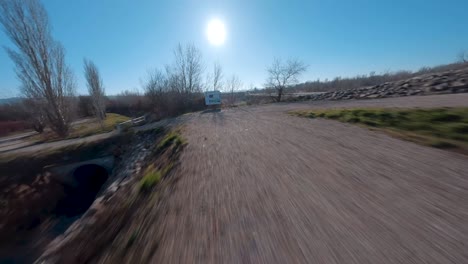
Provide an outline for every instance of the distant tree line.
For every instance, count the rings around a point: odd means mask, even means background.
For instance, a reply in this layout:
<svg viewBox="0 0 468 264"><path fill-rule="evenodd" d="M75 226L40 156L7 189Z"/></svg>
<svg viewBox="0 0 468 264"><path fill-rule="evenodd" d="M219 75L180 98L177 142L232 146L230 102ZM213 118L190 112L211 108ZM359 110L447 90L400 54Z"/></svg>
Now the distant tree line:
<svg viewBox="0 0 468 264"><path fill-rule="evenodd" d="M74 94L67 97L70 103L66 107L70 114L70 120L82 117L95 117L102 121L105 117L106 111L134 117L150 113L156 119L177 115L182 113L204 109L205 105L203 92L207 90L220 90L224 92L236 93L243 84L236 75L225 81L220 63L215 63L213 74L209 73L205 76L205 69L200 51L192 44L183 45L179 44L174 51L174 58L172 62L164 67L163 70L155 69L148 72L146 77L141 82L143 93L136 90L126 90L114 96L105 96L104 85L97 67L91 60L84 60L84 73L89 95L74 96ZM42 132L43 128L50 123L48 119L34 111L28 112L26 106L30 101L43 100L42 96L34 97L26 97L22 102L9 105L0 106L5 108L4 115L0 117L0 123L2 118L9 121L16 120L27 121L29 127L34 128L37 122L43 125L36 131ZM43 117L41 122L31 119Z"/></svg>
<svg viewBox="0 0 468 264"><path fill-rule="evenodd" d="M222 66L218 61L213 64L213 72L209 71L206 73L201 52L192 44L183 45L179 44L174 51L173 58L173 62L167 65L162 69L155 69L148 71L147 76L141 81L145 97L150 106L151 111L156 118L172 116L191 111L201 110L205 108L205 104L203 92L209 90L218 90L230 95L242 88L242 83L238 77L234 75L228 79L225 78ZM233 96L226 98L226 103L233 103Z"/></svg>
<svg viewBox="0 0 468 264"><path fill-rule="evenodd" d="M219 90L225 94L224 103L233 106L238 98L245 100L246 95L238 92L243 86L242 81L235 75L226 78L220 62L215 62L212 69L207 72L200 50L191 44L184 45L180 44L174 49L172 62L163 67L150 70L141 81L142 93L135 91L124 91L115 96L106 96L102 76L96 64L91 60L85 59L83 69L89 95L76 96L75 76L65 61L65 49L52 35L47 13L39 0L0 0L0 23L16 49L6 48L7 53L14 63L16 74L21 82L20 90L24 99L21 103L0 106L0 122L9 122L4 131L10 131L13 123L16 127L27 126L41 133L46 126L60 136L65 137L70 131L72 121L79 117L94 117L102 123L106 117L106 112L112 112L130 116L135 116L151 113L155 119L178 115L186 112L205 109L203 92L209 90ZM267 69L267 78L263 92L274 101L280 102L285 93L296 92L321 92L357 88L410 78L417 75L455 69L466 67L468 55L465 51L458 55L458 63L428 68L423 68L416 72L405 71L391 72L380 74L373 73L347 78L338 77L332 80L319 80L299 83L299 78L307 70L307 65L297 59L282 60L277 57ZM251 103L264 100L260 97L252 97Z"/></svg>
<svg viewBox="0 0 468 264"><path fill-rule="evenodd" d="M214 64L213 74L205 75L205 67L200 50L191 44L185 45L179 44L174 50L173 61L162 68L149 71L146 77L142 81L143 94L131 91L125 91L115 96L109 97L105 96L105 87L98 67L92 60L84 59L84 75L89 95L76 96L75 76L65 61L65 48L51 35L51 27L46 11L39 0L0 0L0 22L6 34L14 45L15 49L7 47L7 53L14 63L16 73L21 83L20 90L24 98L23 102L11 107L16 109L14 114L9 107L4 112L9 114L7 118L11 121L19 117L37 131L42 133L47 126L59 136L65 137L69 134L72 121L80 117L94 117L102 123L106 119L106 111L132 116L153 113L154 118L162 118L205 108L203 92L207 90L226 90L222 68L218 62ZM228 81L230 92L235 92L241 84L237 77Z"/></svg>

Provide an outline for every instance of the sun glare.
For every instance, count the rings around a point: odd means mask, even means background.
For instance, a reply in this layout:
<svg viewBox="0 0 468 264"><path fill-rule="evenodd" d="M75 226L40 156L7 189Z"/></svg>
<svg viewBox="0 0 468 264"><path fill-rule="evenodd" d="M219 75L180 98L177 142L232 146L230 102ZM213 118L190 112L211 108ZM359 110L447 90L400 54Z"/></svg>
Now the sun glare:
<svg viewBox="0 0 468 264"><path fill-rule="evenodd" d="M208 24L206 31L207 37L210 43L217 46L221 45L225 42L226 36L226 31L224 23L221 20L217 19L212 19Z"/></svg>

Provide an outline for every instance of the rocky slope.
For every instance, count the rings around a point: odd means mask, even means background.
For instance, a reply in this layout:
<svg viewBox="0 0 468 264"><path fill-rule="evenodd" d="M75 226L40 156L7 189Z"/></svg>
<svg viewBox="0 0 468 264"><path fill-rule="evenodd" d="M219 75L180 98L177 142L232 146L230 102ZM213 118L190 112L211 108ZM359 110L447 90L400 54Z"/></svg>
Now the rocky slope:
<svg viewBox="0 0 468 264"><path fill-rule="evenodd" d="M393 82L389 82L374 86L368 87L323 93L319 94L303 96L298 97L299 100L339 100L362 99L367 99L393 97L420 95L455 93L461 93L468 92L468 65L464 69L448 71L434 74L423 75L405 80Z"/></svg>

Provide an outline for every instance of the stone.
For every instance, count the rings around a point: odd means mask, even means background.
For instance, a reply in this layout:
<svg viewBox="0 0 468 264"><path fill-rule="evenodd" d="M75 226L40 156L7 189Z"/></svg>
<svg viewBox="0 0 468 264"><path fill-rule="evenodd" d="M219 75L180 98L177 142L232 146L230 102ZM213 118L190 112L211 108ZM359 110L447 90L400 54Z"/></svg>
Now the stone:
<svg viewBox="0 0 468 264"><path fill-rule="evenodd" d="M442 83L437 85L436 85L432 87L431 87L430 91L441 92L439 91L444 91L449 89L449 84L447 83Z"/></svg>

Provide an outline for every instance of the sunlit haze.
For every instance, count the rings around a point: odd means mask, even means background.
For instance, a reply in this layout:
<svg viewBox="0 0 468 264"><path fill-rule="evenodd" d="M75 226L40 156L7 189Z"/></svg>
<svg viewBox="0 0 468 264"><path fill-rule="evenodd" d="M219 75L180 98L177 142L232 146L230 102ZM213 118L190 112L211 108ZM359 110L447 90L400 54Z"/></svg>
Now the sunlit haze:
<svg viewBox="0 0 468 264"><path fill-rule="evenodd" d="M468 48L468 15L468 0L447 0L442 3L436 0L396 1L347 0L325 1L274 1L266 0L250 1L218 0L194 1L171 0L157 1L150 0L134 1L113 0L91 1L74 1L42 0L50 19L53 37L62 43L66 50L66 59L76 76L78 93L85 94L86 88L82 70L83 57L90 58L99 66L109 94L116 94L124 90L141 90L141 80L149 69L162 68L172 60L173 51L177 44L194 44L201 52L207 68L215 61L219 61L227 75L236 74L247 87L263 87L266 76L265 68L271 63L274 57L299 58L309 66L301 81L350 76L400 70L416 70L423 66L431 66L454 62L458 52ZM0 97L9 97L18 95L19 82L15 75L13 63L4 50L0 48ZM4 33L0 30L0 46L13 47Z"/></svg>
<svg viewBox="0 0 468 264"><path fill-rule="evenodd" d="M224 44L226 37L226 29L224 24L221 20L217 19L213 19L208 23L206 33L208 39L210 43L216 46L218 46Z"/></svg>
<svg viewBox="0 0 468 264"><path fill-rule="evenodd" d="M468 263L468 0L137 0L0 0L0 263L142 263L229 263L328 263L345 264L378 263Z"/></svg>

